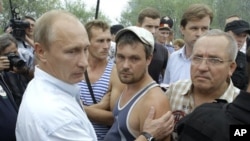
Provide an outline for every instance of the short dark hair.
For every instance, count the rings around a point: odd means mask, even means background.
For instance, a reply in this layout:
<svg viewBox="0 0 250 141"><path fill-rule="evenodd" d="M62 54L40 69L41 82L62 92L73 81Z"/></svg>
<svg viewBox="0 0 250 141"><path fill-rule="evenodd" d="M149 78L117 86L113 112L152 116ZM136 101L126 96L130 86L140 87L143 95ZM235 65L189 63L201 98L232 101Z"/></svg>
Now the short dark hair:
<svg viewBox="0 0 250 141"><path fill-rule="evenodd" d="M92 36L92 32L91 29L96 28L101 28L103 31L110 30L110 27L107 22L100 20L91 20L93 21L89 21L89 22L85 24L85 26L89 39L90 40Z"/></svg>
<svg viewBox="0 0 250 141"><path fill-rule="evenodd" d="M114 24L116 25L112 25L110 28L111 34L114 35L119 31L124 28L124 26L120 24Z"/></svg>
<svg viewBox="0 0 250 141"><path fill-rule="evenodd" d="M136 21L140 24L142 24L145 18L148 17L154 19L158 19L159 18L160 19L161 18L160 14L158 10L151 7L147 7L147 8L141 10L138 17L138 21Z"/></svg>
<svg viewBox="0 0 250 141"><path fill-rule="evenodd" d="M182 16L182 18L180 24L183 27L185 27L188 22L188 21L197 20L201 19L207 16L209 16L210 20L211 24L212 23L213 17L213 10L212 12L211 8L204 4L193 4L189 6L186 10Z"/></svg>

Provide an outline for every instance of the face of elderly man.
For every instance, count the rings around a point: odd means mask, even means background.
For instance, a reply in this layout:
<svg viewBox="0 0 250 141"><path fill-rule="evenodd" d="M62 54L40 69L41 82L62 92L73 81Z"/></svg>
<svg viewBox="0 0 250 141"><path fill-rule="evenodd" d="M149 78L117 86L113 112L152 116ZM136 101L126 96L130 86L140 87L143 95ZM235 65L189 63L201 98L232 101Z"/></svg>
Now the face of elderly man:
<svg viewBox="0 0 250 141"><path fill-rule="evenodd" d="M200 90L207 91L214 89L219 89L227 84L227 80L232 74L236 66L234 61L230 60L229 51L226 51L229 49L228 45L228 41L225 37L221 36L210 36L206 37L206 36L199 39L198 39L194 46L193 55L192 53L191 74L191 78L195 88Z"/></svg>

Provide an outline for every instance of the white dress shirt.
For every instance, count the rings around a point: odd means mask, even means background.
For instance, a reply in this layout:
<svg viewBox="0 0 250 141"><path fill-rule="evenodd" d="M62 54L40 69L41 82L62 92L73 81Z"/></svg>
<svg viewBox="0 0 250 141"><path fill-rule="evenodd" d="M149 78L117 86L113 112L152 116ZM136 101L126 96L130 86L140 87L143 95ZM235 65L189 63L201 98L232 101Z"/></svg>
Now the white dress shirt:
<svg viewBox="0 0 250 141"><path fill-rule="evenodd" d="M96 141L97 139L92 125L88 119L85 112L81 107L78 102L79 98L79 89L77 85L72 85L64 82L56 78L45 72L37 67L35 67L34 79L30 82L24 94L21 105L19 110L16 128L16 135L17 141Z"/></svg>
<svg viewBox="0 0 250 141"><path fill-rule="evenodd" d="M171 54L168 60L167 67L165 71L163 83L168 84L170 84L175 82L179 80L191 79L190 78L190 73L191 61L190 59L186 57L185 52L185 46L180 49L176 51Z"/></svg>

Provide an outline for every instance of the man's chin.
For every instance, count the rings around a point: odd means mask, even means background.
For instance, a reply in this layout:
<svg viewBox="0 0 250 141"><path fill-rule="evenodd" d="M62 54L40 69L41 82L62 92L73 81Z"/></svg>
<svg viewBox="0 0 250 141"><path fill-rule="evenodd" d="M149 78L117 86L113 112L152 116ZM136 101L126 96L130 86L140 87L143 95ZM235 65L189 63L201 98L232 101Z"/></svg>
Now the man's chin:
<svg viewBox="0 0 250 141"><path fill-rule="evenodd" d="M124 79L120 80L120 81L125 84L129 84L134 83L130 80L126 79Z"/></svg>
<svg viewBox="0 0 250 141"><path fill-rule="evenodd" d="M198 84L194 84L194 86L197 90L208 91L210 90L211 86L199 83Z"/></svg>

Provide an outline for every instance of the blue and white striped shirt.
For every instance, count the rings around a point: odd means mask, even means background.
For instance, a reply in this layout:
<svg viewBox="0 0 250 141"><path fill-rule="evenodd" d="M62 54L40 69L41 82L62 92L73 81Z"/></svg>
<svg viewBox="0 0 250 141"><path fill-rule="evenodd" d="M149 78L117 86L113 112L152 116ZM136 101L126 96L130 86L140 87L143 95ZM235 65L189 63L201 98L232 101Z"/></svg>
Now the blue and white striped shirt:
<svg viewBox="0 0 250 141"><path fill-rule="evenodd" d="M95 82L91 84L93 90L94 96L97 102L100 102L103 97L107 92L109 87L110 79L111 72L114 64L113 61L109 61L102 76ZM85 80L83 80L77 84L80 86L80 98L84 104L85 105L89 105L87 106L94 104L93 100L89 91L87 84ZM104 138L109 129L109 127L105 125L99 124L92 122L93 125L98 139L98 141L102 141Z"/></svg>

